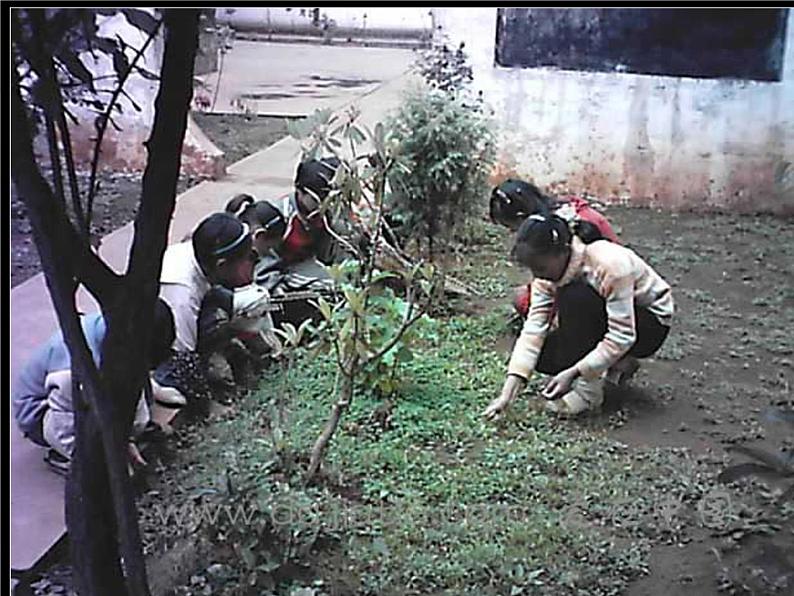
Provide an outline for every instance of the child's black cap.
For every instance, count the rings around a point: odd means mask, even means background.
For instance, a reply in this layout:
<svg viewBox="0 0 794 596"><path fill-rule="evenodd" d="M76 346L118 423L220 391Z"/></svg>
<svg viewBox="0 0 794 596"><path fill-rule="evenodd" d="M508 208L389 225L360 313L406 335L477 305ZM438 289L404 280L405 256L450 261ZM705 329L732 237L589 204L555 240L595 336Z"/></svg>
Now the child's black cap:
<svg viewBox="0 0 794 596"><path fill-rule="evenodd" d="M286 224L284 216L278 208L268 201L257 201L253 206L254 214L257 224L263 228L267 233L274 232L283 233Z"/></svg>
<svg viewBox="0 0 794 596"><path fill-rule="evenodd" d="M203 269L211 268L218 258L231 256L237 252L246 248L246 244L250 244L249 227L232 214L219 211L208 216L199 224L192 236L192 242L196 258Z"/></svg>
<svg viewBox="0 0 794 596"><path fill-rule="evenodd" d="M328 157L320 160L314 159L305 161L299 164L296 174L295 182L295 186L300 189L309 191L317 196L321 200L327 196L331 189L331 182L340 164L339 158L333 157Z"/></svg>

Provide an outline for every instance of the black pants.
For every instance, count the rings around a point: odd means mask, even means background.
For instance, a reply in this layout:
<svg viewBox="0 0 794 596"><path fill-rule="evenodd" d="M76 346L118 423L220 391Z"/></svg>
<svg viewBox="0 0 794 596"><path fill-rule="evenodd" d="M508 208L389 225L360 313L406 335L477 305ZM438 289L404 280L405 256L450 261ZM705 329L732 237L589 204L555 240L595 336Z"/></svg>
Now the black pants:
<svg viewBox="0 0 794 596"><path fill-rule="evenodd" d="M583 282L574 282L559 289L557 294L558 328L547 335L536 366L536 371L548 374L556 374L574 365L593 349L603 338L607 330L607 317L605 300L589 285ZM638 307L635 303L635 316L636 340L628 354L637 358L645 358L656 352L668 335L669 327L664 325L645 307Z"/></svg>

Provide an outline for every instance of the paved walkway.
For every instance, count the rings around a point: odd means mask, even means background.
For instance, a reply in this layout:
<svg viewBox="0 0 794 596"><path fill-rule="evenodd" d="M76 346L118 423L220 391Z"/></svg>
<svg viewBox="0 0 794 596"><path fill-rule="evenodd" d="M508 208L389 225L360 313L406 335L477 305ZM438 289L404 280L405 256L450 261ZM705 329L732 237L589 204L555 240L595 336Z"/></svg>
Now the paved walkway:
<svg viewBox="0 0 794 596"><path fill-rule="evenodd" d="M231 51L223 57L219 71L199 77L208 87L200 92L211 101L215 101L213 112L239 112L247 110L254 113L265 114L304 115L323 108L333 108L373 91L381 85L406 71L415 55L412 51L399 49L348 47L235 40ZM221 84L216 97L215 90L220 77Z"/></svg>
<svg viewBox="0 0 794 596"><path fill-rule="evenodd" d="M228 72L243 80L247 68L278 65L267 73L287 72L291 76L286 78L273 76L273 85L309 78L317 72L334 72L338 79L375 76L372 71L381 70L378 82L335 92L332 104L308 101L306 96L283 98L267 103L267 110L276 113L292 113L295 105L299 106L298 113L307 113L318 107L331 107L340 110L354 102L361 110L361 122L372 126L399 102L399 92L409 84L410 77L404 74L413 57L411 51L355 48L328 48L321 46L287 46L294 59L282 51L281 44L258 44L246 42L243 61L235 62L231 51L226 58ZM10 449L11 479L11 567L20 571L31 568L65 532L63 509L63 480L48 469L42 460L44 451L23 438L11 417ZM300 151L297 141L287 138L228 167L228 175L221 180L202 183L179 195L170 230L170 243L181 239L208 213L222 208L226 201L236 193L247 192L259 198L271 198L289 192ZM43 276L39 274L12 289L10 300L10 373L12 380L33 349L56 329L57 322ZM133 230L132 223L104 237L99 253L113 267L120 271L125 268ZM97 306L86 292L79 292L78 305L87 312L95 311ZM232 88L236 79L230 76L227 80ZM388 80L382 73L389 72Z"/></svg>

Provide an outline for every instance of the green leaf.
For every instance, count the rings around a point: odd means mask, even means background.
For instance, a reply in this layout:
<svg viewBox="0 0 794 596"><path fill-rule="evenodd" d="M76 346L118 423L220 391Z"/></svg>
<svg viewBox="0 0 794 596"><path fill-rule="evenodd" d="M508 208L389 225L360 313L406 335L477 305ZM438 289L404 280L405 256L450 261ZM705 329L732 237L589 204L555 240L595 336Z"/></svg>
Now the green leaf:
<svg viewBox="0 0 794 596"><path fill-rule="evenodd" d="M401 276L397 273L392 271L378 271L373 274L372 281L377 282L382 281L388 279L400 279Z"/></svg>
<svg viewBox="0 0 794 596"><path fill-rule="evenodd" d="M316 302L316 306L322 315L326 320L331 321L333 317L332 309L329 303L321 296L320 296Z"/></svg>
<svg viewBox="0 0 794 596"><path fill-rule="evenodd" d="M343 325L338 335L339 340L343 342L348 340L351 336L353 332L353 320L350 318L348 318Z"/></svg>
<svg viewBox="0 0 794 596"><path fill-rule="evenodd" d="M435 273L435 266L431 263L425 263L421 268L421 272L424 277L428 279L432 278Z"/></svg>
<svg viewBox="0 0 794 596"><path fill-rule="evenodd" d="M350 126L350 132L351 138L354 144L360 144L365 142L366 138L365 134L361 130L361 129L356 126Z"/></svg>
<svg viewBox="0 0 794 596"><path fill-rule="evenodd" d="M343 289L345 297L352 310L359 315L364 315L364 303L366 290L364 289L357 291L349 287Z"/></svg>
<svg viewBox="0 0 794 596"><path fill-rule="evenodd" d="M310 318L306 318L299 326L296 334L295 346L299 346L303 338L307 331L311 329L312 320Z"/></svg>
<svg viewBox="0 0 794 596"><path fill-rule="evenodd" d="M412 349L405 345L401 345L395 356L400 363L406 363L412 361L414 357Z"/></svg>
<svg viewBox="0 0 794 596"><path fill-rule="evenodd" d="M272 331L284 339L287 344L293 347L297 347L298 343L298 331L292 323L288 322L283 322L280 329L275 329Z"/></svg>

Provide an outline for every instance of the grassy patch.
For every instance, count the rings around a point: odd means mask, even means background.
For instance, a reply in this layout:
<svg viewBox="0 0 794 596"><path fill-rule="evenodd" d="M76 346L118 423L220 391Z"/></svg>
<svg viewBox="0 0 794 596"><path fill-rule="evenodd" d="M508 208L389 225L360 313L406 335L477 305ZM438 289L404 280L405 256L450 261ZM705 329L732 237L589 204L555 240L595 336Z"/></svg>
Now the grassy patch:
<svg viewBox="0 0 794 596"><path fill-rule="evenodd" d="M308 488L300 484L301 461L324 423L333 398L333 366L325 359L301 359L295 371L295 391L282 426L273 425L275 404L283 399L283 374L275 370L235 417L217 423L195 457L221 464L191 474L193 493L204 485L207 503L239 502L240 497L257 512L245 525L226 519L208 525L236 555L237 572L233 577L254 587L284 590L295 581L363 593L618 593L630 580L647 572L647 552L652 541L684 541L691 527L681 515L712 489L701 464L680 450L633 451L604 436L547 417L526 395L500 425L485 424L479 415L502 381L505 362L491 347L504 326L500 312L477 318L463 316L425 326L423 346L402 372L402 394L383 402L362 387L329 452L322 483ZM306 573L283 576L289 565Z"/></svg>
<svg viewBox="0 0 794 596"><path fill-rule="evenodd" d="M682 448L630 448L608 437L608 425L558 421L549 417L532 398L537 381L499 424L485 424L480 414L502 384L507 356L496 347L506 336L506 288L521 281L521 271L506 266L507 236L487 224L469 234L477 248L448 269L484 293L476 315L457 314L422 325L413 359L399 368L399 392L386 400L362 385L330 447L319 484L307 487L300 481L310 447L324 425L334 399L336 370L330 360L305 355L297 361L290 384L276 368L264 378L260 389L229 416L203 428L201 440L193 443L163 475L170 484L154 498L222 513L181 528L183 535L197 530L211 542L212 560L200 562L195 586L177 594L341 594L618 594L634 579L648 572L648 552L658 544L682 545L705 535L719 538L730 550L750 534L772 533L791 520L792 508L772 509L771 504L780 492L752 479L721 487L713 480L728 458L696 457ZM709 420L706 431L720 434L725 444L755 440L762 434L756 415L747 415L748 404L773 405L790 398L789 371L794 343L782 321L790 317L790 294L782 276L750 297L741 292L744 272L732 268L728 282L702 283L717 252L704 244L717 224L694 218L689 225L701 247L671 234L643 240L637 251L658 260L660 273L693 271L675 291L682 317L657 357L681 367L680 373L657 383L655 394L666 402L683 389L695 399L697 417ZM784 234L765 219L737 231L737 239L748 244L741 256L723 258L753 266L755 234ZM772 360L777 368L741 381L726 374L758 360ZM774 264L777 274L789 266L782 257ZM159 522L158 533L181 526Z"/></svg>

